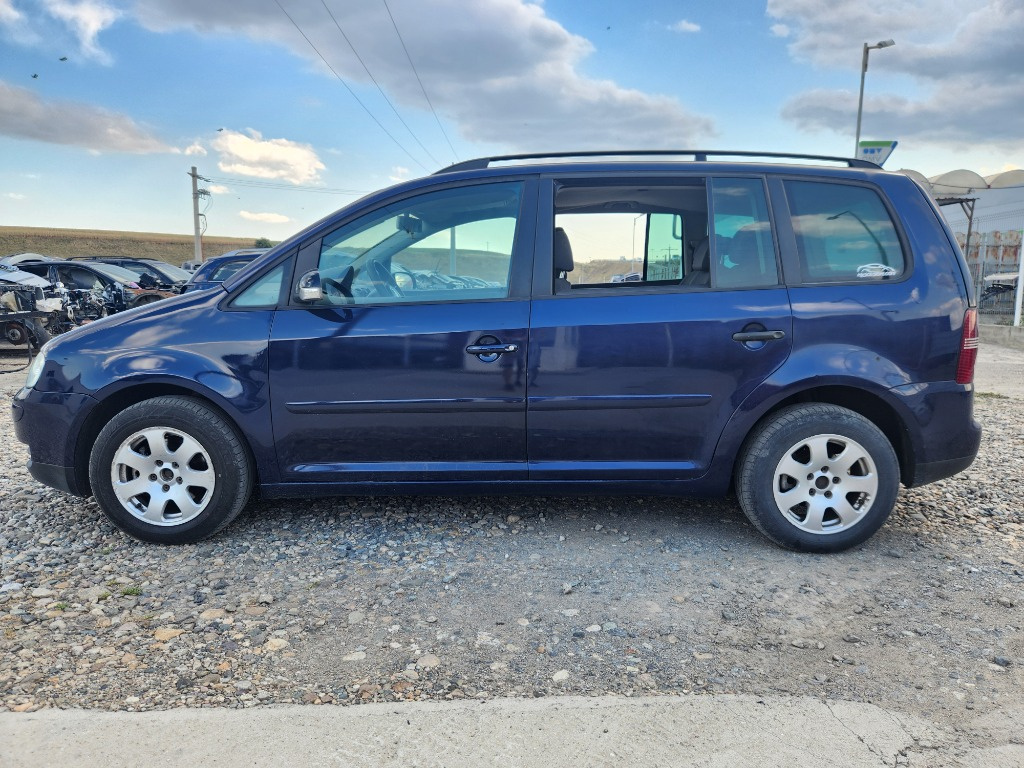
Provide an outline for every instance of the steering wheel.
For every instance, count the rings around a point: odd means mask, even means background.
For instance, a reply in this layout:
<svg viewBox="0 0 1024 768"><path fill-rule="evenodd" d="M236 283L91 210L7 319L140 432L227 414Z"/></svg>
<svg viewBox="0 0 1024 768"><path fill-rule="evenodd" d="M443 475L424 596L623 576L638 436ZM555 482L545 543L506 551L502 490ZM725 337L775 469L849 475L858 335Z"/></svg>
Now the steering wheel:
<svg viewBox="0 0 1024 768"><path fill-rule="evenodd" d="M345 292L343 285L337 280L330 278L323 278L322 283L324 295L330 298L351 298L351 294Z"/></svg>
<svg viewBox="0 0 1024 768"><path fill-rule="evenodd" d="M377 261L370 261L367 267L368 273L377 294L381 296L388 296L400 298L404 297L404 293L397 284L394 277L388 267L383 262Z"/></svg>
<svg viewBox="0 0 1024 768"><path fill-rule="evenodd" d="M324 296L332 304L340 304L350 303L353 297L352 282L355 273L350 265L343 268L320 273L321 286ZM343 299L337 302L336 299Z"/></svg>

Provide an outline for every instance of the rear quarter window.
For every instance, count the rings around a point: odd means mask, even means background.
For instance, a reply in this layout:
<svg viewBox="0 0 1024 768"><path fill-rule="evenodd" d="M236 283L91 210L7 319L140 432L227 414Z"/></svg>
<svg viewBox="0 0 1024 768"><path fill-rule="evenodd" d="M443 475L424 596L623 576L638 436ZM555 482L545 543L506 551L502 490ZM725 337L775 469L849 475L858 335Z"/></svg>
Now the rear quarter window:
<svg viewBox="0 0 1024 768"><path fill-rule="evenodd" d="M898 279L905 273L906 261L898 233L887 209L877 192L870 188L856 185L789 180L785 182L786 193L797 243L803 281L812 283L833 282L866 282Z"/></svg>

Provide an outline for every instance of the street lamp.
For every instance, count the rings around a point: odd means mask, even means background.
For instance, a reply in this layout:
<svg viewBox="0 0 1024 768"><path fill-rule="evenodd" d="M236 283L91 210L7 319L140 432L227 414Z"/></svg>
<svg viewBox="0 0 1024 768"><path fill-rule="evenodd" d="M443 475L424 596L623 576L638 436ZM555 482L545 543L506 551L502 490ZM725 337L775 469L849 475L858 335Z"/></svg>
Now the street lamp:
<svg viewBox="0 0 1024 768"><path fill-rule="evenodd" d="M632 247L630 273L634 271L635 257L635 248L636 224L639 219L647 215L648 214L640 214L634 217L633 223Z"/></svg>
<svg viewBox="0 0 1024 768"><path fill-rule="evenodd" d="M868 66L869 51L873 49L880 49L890 47L895 45L894 40L890 39L881 41L874 45L870 45L864 43L863 50L862 65L858 106L856 132L854 158L858 156L861 130L864 90L865 76Z"/></svg>

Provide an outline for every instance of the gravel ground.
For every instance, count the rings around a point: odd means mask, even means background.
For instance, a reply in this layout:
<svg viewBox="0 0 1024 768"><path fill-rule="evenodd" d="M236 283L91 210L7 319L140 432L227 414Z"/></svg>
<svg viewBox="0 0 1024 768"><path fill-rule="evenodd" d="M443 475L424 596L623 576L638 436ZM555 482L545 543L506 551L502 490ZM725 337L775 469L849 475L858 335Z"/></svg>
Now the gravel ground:
<svg viewBox="0 0 1024 768"><path fill-rule="evenodd" d="M24 469L26 448L15 440L6 405L0 415L0 710L31 711L44 707L148 710L181 707L247 707L279 703L314 704L562 695L643 695L732 692L759 695L816 695L824 699L874 703L923 717L973 743L1020 738L999 714L1021 704L1024 606L1024 511L1019 490L1024 484L1024 353L983 347L975 408L986 434L978 462L956 478L902 493L892 519L869 543L848 553L826 557L778 550L749 527L734 501L642 498L375 498L258 502L216 539L192 546L161 547L133 542L108 524L95 504L35 484ZM0 394L13 395L23 377L0 373ZM978 723L1005 722L997 735Z"/></svg>

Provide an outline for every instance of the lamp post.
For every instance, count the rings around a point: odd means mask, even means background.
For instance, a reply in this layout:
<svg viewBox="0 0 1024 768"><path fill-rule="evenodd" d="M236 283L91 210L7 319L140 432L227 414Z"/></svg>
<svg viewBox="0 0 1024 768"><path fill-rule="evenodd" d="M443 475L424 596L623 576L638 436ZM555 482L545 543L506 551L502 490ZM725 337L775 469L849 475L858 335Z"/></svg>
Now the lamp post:
<svg viewBox="0 0 1024 768"><path fill-rule="evenodd" d="M869 51L873 49L880 49L890 47L895 45L894 40L889 39L881 41L874 45L864 43L863 50L862 64L856 128L855 149L853 157L856 158L859 151L863 105L865 76L868 66Z"/></svg>
<svg viewBox="0 0 1024 768"><path fill-rule="evenodd" d="M640 214L635 216L633 220L632 251L631 256L631 261L630 272L634 271L635 257L635 246L636 224L639 219L647 215L648 214Z"/></svg>

